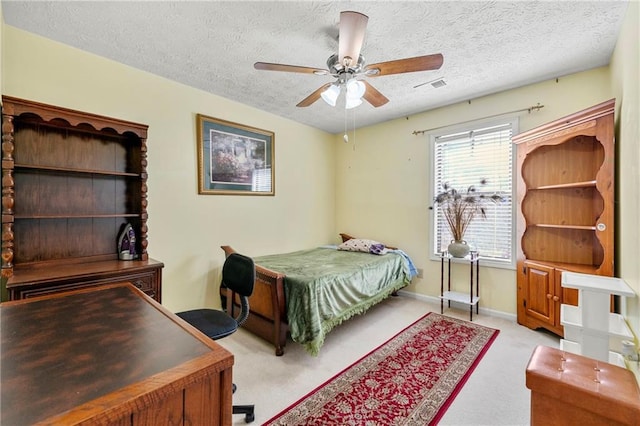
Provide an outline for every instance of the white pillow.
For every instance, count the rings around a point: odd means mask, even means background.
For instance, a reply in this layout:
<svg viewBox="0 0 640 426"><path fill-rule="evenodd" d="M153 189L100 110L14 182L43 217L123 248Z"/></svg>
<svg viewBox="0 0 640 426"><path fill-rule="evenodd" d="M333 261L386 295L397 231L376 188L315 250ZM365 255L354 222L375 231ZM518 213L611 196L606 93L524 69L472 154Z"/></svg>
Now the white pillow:
<svg viewBox="0 0 640 426"><path fill-rule="evenodd" d="M346 241L338 246L338 250L349 251L363 252L381 255L387 253L386 247L381 243L374 240L353 238Z"/></svg>

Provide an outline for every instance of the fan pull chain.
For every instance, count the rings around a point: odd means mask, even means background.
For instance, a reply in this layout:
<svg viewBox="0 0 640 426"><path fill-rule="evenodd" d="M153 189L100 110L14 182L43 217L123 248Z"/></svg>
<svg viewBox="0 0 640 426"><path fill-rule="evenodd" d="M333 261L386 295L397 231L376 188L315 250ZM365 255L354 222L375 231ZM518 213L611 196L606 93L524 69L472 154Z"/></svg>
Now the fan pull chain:
<svg viewBox="0 0 640 426"><path fill-rule="evenodd" d="M356 131L355 120L356 108L354 108L353 111L353 151L355 151L356 147Z"/></svg>
<svg viewBox="0 0 640 426"><path fill-rule="evenodd" d="M349 142L347 123L347 110L345 107L344 112L344 120L345 126L344 124L345 129L343 137L344 142L347 143Z"/></svg>

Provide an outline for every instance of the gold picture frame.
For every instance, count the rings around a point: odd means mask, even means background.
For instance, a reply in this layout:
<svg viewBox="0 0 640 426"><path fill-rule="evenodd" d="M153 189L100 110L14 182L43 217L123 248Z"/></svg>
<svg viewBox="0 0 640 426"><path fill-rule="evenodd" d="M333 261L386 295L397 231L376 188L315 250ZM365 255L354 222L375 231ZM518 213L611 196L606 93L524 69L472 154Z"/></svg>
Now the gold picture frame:
<svg viewBox="0 0 640 426"><path fill-rule="evenodd" d="M198 186L198 194L239 195L260 195L271 196L275 195L275 136L273 132L207 116L197 113Z"/></svg>

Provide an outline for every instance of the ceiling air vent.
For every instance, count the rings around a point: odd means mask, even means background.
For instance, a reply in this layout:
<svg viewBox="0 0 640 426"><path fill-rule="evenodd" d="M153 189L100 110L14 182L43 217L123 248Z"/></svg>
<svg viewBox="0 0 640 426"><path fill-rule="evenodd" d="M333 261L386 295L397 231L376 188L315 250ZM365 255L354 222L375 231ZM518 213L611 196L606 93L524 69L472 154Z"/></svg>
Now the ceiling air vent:
<svg viewBox="0 0 640 426"><path fill-rule="evenodd" d="M437 79L439 80L432 81L430 84L435 88L439 88L447 85L444 79Z"/></svg>
<svg viewBox="0 0 640 426"><path fill-rule="evenodd" d="M430 81L419 84L413 87L416 88L421 87L426 85L430 85L434 88L439 88L447 85L444 79L444 78L441 77Z"/></svg>

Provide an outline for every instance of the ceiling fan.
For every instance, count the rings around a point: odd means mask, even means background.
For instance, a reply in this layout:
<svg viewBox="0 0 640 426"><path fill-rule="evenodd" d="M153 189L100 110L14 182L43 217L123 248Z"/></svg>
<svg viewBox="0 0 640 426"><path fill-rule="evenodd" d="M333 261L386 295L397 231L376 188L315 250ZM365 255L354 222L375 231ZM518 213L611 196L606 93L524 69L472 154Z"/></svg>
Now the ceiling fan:
<svg viewBox="0 0 640 426"><path fill-rule="evenodd" d="M330 56L327 61L327 69L262 62L256 62L253 67L258 70L264 70L303 73L319 75L331 75L336 78L335 82L325 84L298 103L296 107L308 107L316 101L321 98L334 107L343 86L345 89L345 107L349 109L362 104L362 97L374 107L380 107L390 100L361 77L375 77L396 74L439 69L443 62L443 54L435 54L389 61L366 65L364 57L360 53L363 43L368 20L368 16L355 11L343 11L340 15L338 46L338 53Z"/></svg>

